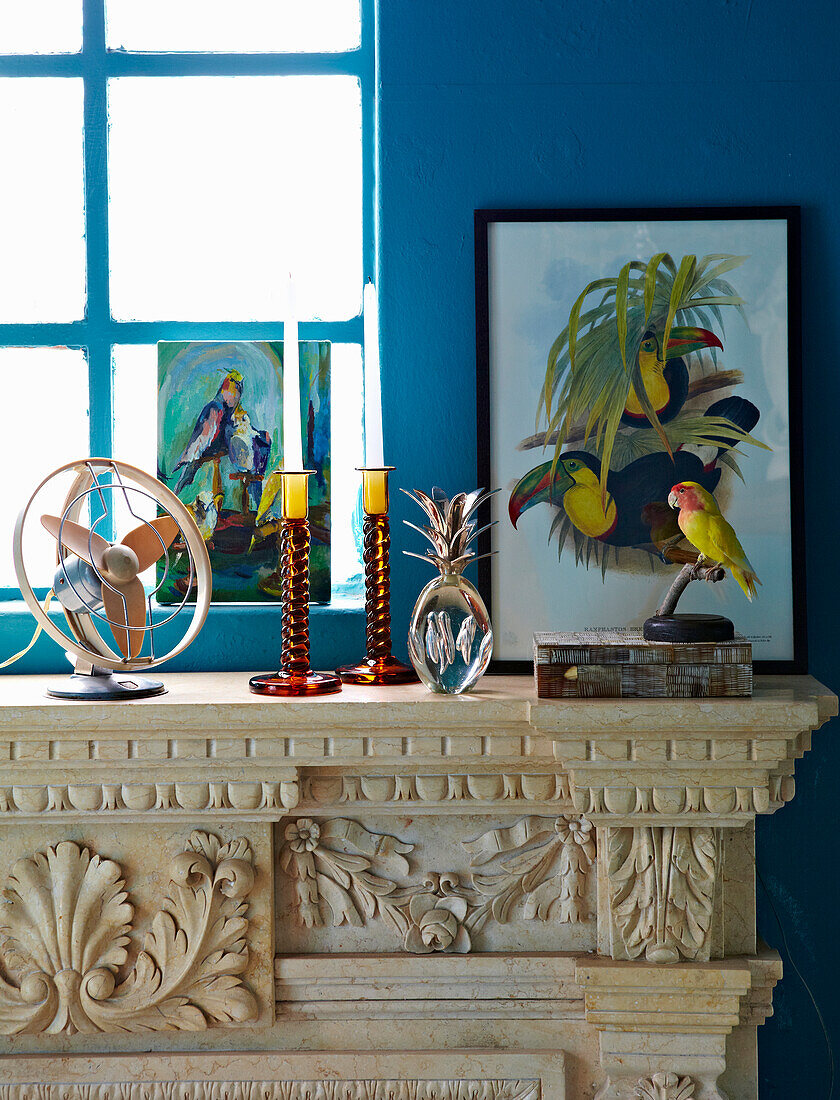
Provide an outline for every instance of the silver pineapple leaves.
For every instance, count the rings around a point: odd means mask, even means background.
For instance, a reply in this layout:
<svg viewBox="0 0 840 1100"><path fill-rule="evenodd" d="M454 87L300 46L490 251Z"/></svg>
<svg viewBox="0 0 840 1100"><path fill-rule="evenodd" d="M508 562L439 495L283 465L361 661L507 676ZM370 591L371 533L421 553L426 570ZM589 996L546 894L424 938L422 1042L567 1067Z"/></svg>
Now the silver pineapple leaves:
<svg viewBox="0 0 840 1100"><path fill-rule="evenodd" d="M439 488L433 488L431 497L420 490L401 490L424 510L430 521L428 526L420 527L406 520L405 524L423 535L431 544L431 548L423 555L407 551L402 553L434 564L442 574L451 573L460 574L467 565L489 555L485 554L477 556L470 546L474 539L494 525L495 521L478 528L475 516L477 511L497 490L477 489L470 493L457 493L450 500Z"/></svg>

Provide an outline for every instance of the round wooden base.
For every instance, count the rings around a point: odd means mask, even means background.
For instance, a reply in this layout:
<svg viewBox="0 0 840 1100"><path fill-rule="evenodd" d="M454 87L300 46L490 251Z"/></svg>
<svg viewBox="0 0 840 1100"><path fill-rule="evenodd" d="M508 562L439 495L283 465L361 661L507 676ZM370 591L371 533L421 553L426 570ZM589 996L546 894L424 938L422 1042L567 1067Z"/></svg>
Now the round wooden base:
<svg viewBox="0 0 840 1100"><path fill-rule="evenodd" d="M735 635L734 625L729 619L719 615L695 614L673 614L675 615L654 616L644 621L643 634L646 641L684 643L731 641Z"/></svg>
<svg viewBox="0 0 840 1100"><path fill-rule="evenodd" d="M355 665L346 665L338 668L337 672L343 682L350 684L386 685L392 684L396 685L419 682L419 678L412 668L391 655L379 659L367 658Z"/></svg>
<svg viewBox="0 0 840 1100"><path fill-rule="evenodd" d="M342 691L342 683L339 677L333 673L309 672L304 676L278 671L280 672L255 675L249 681L250 692L257 694L281 697L302 697L335 693Z"/></svg>

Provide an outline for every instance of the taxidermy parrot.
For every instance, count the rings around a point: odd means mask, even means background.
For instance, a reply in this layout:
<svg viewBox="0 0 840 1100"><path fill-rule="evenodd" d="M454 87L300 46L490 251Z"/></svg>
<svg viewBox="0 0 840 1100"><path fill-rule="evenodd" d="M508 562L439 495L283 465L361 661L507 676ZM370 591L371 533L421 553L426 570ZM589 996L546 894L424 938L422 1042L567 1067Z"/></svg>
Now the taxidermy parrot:
<svg viewBox="0 0 840 1100"><path fill-rule="evenodd" d="M233 412L239 405L243 389L243 377L239 371L231 370L225 376L214 398L205 405L197 420L189 441L173 470L173 475L178 469L182 471L175 489L177 494L186 486L192 483L198 470L205 460L222 458L228 451L230 426Z"/></svg>
<svg viewBox="0 0 840 1100"><path fill-rule="evenodd" d="M706 329L691 327L673 327L663 354L662 335L650 329L644 333L638 355L638 362L646 393L661 424L671 421L682 409L689 392L689 371L681 356L711 347L723 350L723 345L715 334ZM621 422L636 426L647 426L648 419L631 385Z"/></svg>
<svg viewBox="0 0 840 1100"><path fill-rule="evenodd" d="M515 528L523 511L539 503L551 503L562 508L574 527L584 535L611 546L659 547L680 531L666 503L674 479L691 480L710 492L714 490L722 475L716 459L731 446L721 437L721 445L708 465L694 451L678 449L672 458L664 451L642 456L618 471L609 471L606 498L602 497L600 485L601 464L596 456L586 451L568 451L561 455L551 479L552 462L542 464L525 475L513 489L509 502L509 516ZM760 415L752 403L737 397L729 397L710 406L705 415L726 417L745 431L751 431Z"/></svg>
<svg viewBox="0 0 840 1100"><path fill-rule="evenodd" d="M696 482L686 480L673 485L667 500L671 507L679 510L678 523L681 530L690 543L698 550L703 558L718 563L729 570L747 597L751 601L756 592L756 585L761 583L747 558L734 530L727 520L723 517L712 493Z"/></svg>

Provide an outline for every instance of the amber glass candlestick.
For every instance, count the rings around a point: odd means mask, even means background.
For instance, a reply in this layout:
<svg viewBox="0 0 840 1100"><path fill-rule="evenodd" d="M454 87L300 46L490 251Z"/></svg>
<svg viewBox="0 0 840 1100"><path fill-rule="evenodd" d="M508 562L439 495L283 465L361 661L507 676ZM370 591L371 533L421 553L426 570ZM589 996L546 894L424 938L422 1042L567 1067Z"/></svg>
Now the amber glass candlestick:
<svg viewBox="0 0 840 1100"><path fill-rule="evenodd" d="M413 669L397 659L391 654L390 603L390 540L388 488L388 474L394 467L362 468L363 507L365 515L363 525L363 556L365 568L366 615L366 656L360 663L340 667L337 671L344 683L380 685L416 682L418 678Z"/></svg>
<svg viewBox="0 0 840 1100"><path fill-rule="evenodd" d="M333 672L313 672L310 667L309 622L309 566L310 534L308 518L308 476L314 471L282 471L282 509L280 535L280 556L282 623L281 658L280 668L277 672L255 675L248 683L253 693L275 696L294 697L334 693L341 690L341 680Z"/></svg>

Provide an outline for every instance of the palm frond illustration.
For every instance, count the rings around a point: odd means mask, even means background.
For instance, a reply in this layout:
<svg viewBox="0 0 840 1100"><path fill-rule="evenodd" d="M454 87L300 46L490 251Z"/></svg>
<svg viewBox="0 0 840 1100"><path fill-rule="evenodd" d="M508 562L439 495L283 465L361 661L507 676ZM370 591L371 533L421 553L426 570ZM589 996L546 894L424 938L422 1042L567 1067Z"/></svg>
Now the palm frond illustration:
<svg viewBox="0 0 840 1100"><path fill-rule="evenodd" d="M551 347L537 411L537 429L544 422L543 444L553 444L552 478L566 444L576 442L596 457L601 496L606 501L608 476L615 467L613 459L622 426L645 430L631 433L633 452L621 443L622 464L656 449L674 458L676 446L718 446L723 432L728 431L727 444L758 442L734 424L721 424L722 418L695 416L681 420L678 433L666 431L666 425L679 417L691 393L687 358L704 350L715 356L724 347L714 328L724 335L724 308L734 309L746 321L744 302L724 276L748 257L731 255L683 256L678 265L669 253L658 253L645 262L635 259L624 264L617 276L595 279L585 287L573 305L568 322Z"/></svg>

